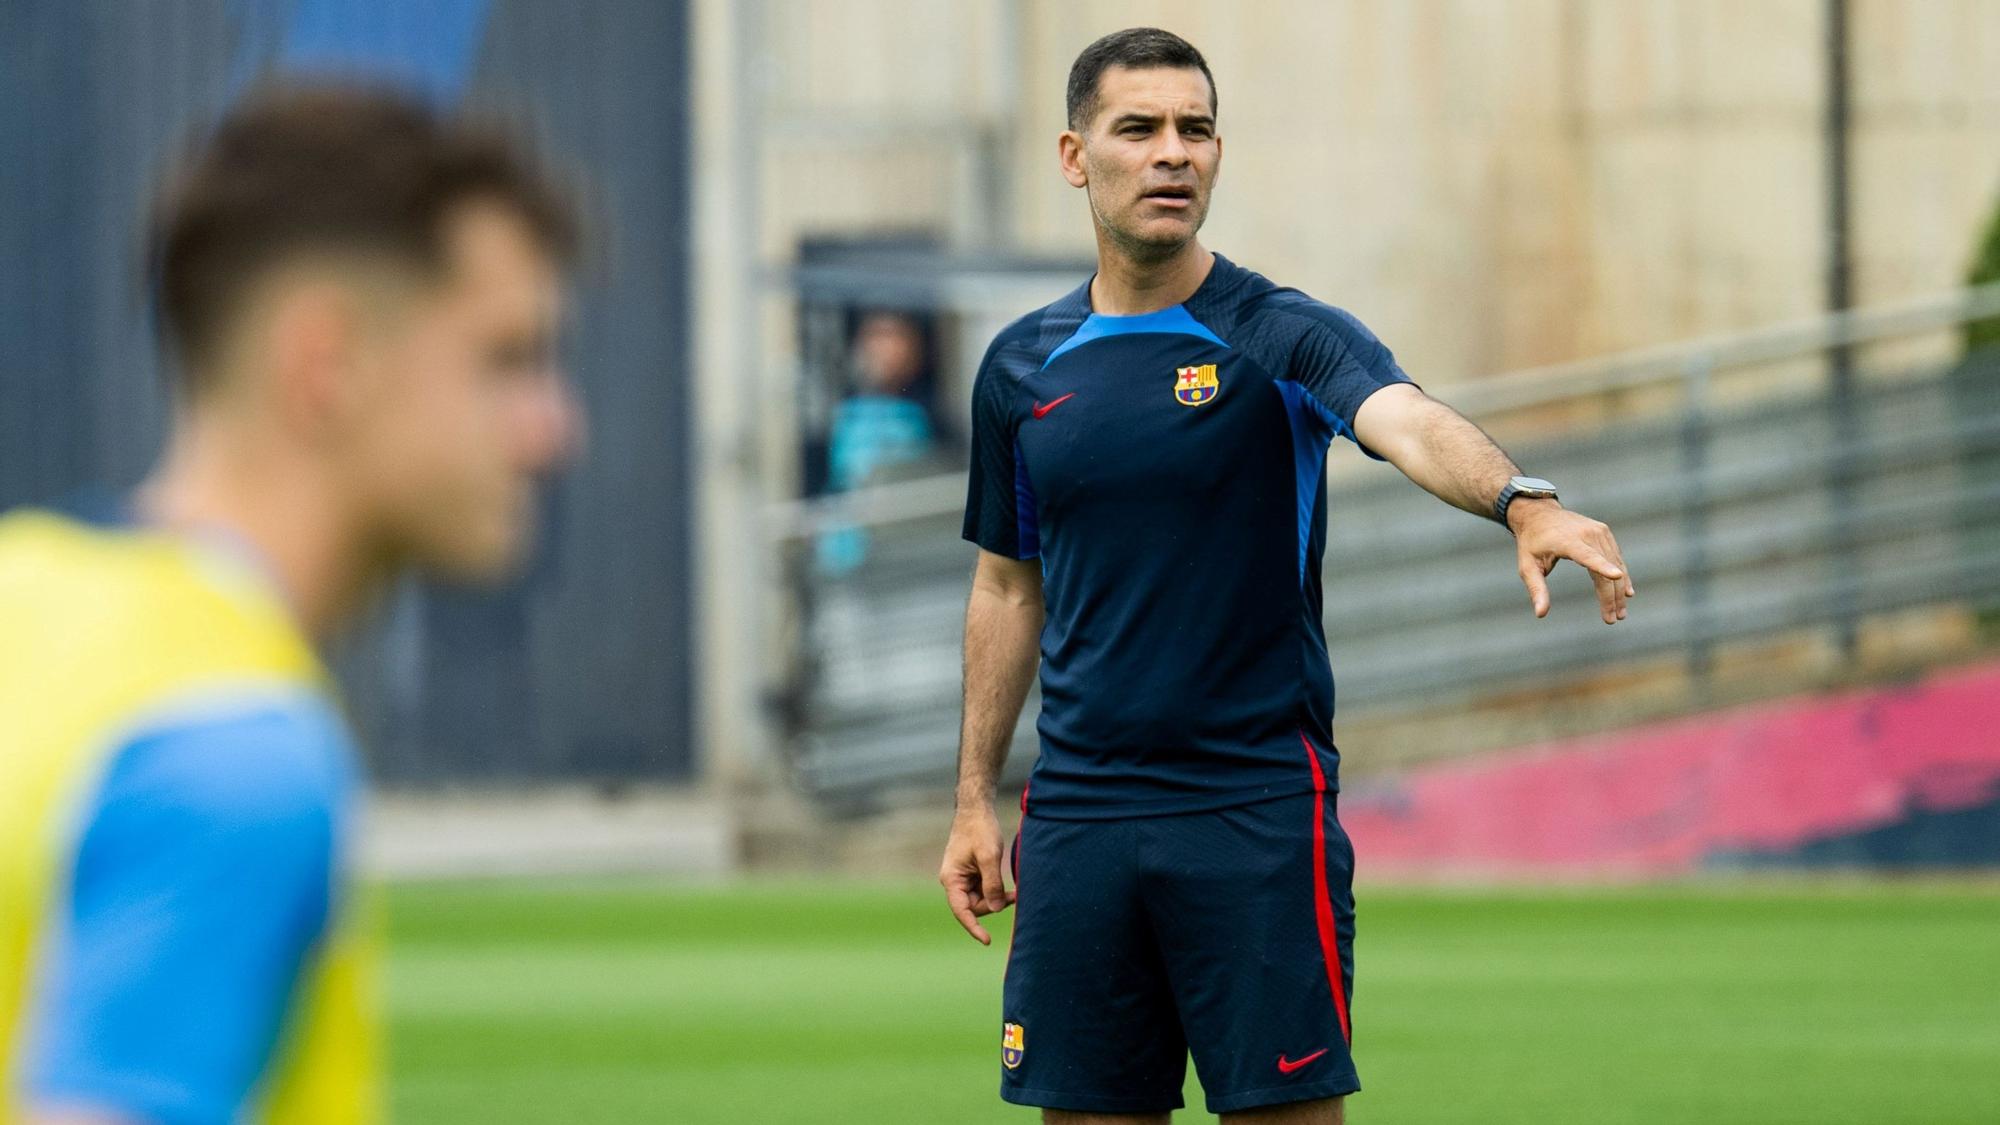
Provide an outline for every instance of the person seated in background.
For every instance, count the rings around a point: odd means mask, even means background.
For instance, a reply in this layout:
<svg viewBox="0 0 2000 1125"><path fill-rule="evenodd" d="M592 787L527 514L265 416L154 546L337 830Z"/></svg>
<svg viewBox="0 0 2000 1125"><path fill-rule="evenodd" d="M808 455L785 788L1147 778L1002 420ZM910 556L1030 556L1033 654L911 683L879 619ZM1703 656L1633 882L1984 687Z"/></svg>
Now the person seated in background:
<svg viewBox="0 0 2000 1125"><path fill-rule="evenodd" d="M936 446L936 437L928 412L913 394L929 366L928 346L922 326L909 313L877 310L863 317L855 333L850 360L858 390L836 408L831 427L829 451L829 492L852 491L926 459ZM869 541L865 528L846 526L826 532L817 540L817 563L822 574L841 575L855 571L866 559Z"/></svg>

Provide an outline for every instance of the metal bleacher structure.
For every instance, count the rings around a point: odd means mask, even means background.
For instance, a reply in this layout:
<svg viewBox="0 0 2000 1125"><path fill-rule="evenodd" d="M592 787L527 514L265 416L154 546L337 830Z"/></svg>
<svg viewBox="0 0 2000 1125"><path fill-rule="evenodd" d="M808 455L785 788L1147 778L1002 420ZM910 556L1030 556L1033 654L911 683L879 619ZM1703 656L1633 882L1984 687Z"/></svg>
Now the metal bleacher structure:
<svg viewBox="0 0 2000 1125"><path fill-rule="evenodd" d="M1325 617L1339 697L1339 727L1489 705L1494 699L1534 700L1671 678L1683 710L1733 695L1721 681L1766 675L1761 655L1787 639L1815 647L1837 676L1858 674L1872 631L1901 620L1969 622L1952 636L1989 632L2000 602L2000 354L1956 357L1963 324L2000 313L2000 285L1612 357L1475 380L1437 392L1494 434L1529 471L1562 482L1570 504L1613 525L1640 590L1629 621L1610 629L1598 621L1587 579L1567 563L1552 577L1558 606L1548 621L1531 618L1504 531L1438 503L1392 470L1340 449L1331 459ZM947 785L954 769L962 618L973 549L958 538L965 476L955 471L778 505L767 513L767 536L795 599L787 753L796 784L828 801L868 803L888 789ZM865 526L872 540L865 565L839 578L815 573L809 548L814 537L841 526ZM995 294L945 291L934 308L983 317ZM1018 778L1033 760L1032 697L1008 769Z"/></svg>

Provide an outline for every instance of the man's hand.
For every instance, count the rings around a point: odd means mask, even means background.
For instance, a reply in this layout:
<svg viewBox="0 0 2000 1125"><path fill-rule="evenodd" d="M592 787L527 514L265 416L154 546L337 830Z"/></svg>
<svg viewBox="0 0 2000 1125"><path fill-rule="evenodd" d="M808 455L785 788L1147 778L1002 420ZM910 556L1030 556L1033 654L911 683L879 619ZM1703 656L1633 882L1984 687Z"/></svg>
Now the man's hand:
<svg viewBox="0 0 2000 1125"><path fill-rule="evenodd" d="M1455 411L1408 384L1390 384L1369 395L1354 414L1354 434L1365 447L1379 453L1422 488L1467 512L1490 518L1501 485L1521 470L1483 431ZM1530 595L1536 617L1546 617L1551 605L1546 576L1560 559L1569 558L1589 571L1596 585L1603 619L1608 624L1625 618L1625 601L1636 594L1616 543L1605 524L1563 509L1554 499L1518 497L1507 508L1507 523L1518 539L1519 573Z"/></svg>
<svg viewBox="0 0 2000 1125"><path fill-rule="evenodd" d="M1606 524L1562 508L1553 499L1517 498L1507 508L1508 525L1516 536L1519 574L1530 595L1535 617L1544 618L1550 610L1550 596L1546 576L1560 559L1569 559L1588 570L1596 587L1602 619L1609 625L1626 618L1626 600L1637 595L1614 537Z"/></svg>
<svg viewBox="0 0 2000 1125"><path fill-rule="evenodd" d="M1005 887L1002 875L1002 833L990 803L962 806L954 818L938 879L945 890L951 911L968 934L983 944L991 945L991 936L977 919L1003 910L1014 901L1015 893Z"/></svg>

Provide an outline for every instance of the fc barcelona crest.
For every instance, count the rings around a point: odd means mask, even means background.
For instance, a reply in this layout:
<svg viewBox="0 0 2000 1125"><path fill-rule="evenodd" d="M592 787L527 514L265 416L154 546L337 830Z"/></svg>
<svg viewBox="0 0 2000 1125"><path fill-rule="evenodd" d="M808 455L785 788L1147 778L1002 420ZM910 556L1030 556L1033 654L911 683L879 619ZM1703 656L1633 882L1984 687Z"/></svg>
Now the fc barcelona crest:
<svg viewBox="0 0 2000 1125"><path fill-rule="evenodd" d="M1176 400L1185 406L1195 407L1205 405L1213 400L1219 392L1217 364L1177 367L1174 392Z"/></svg>
<svg viewBox="0 0 2000 1125"><path fill-rule="evenodd" d="M1012 1022L1003 1024L1003 1063L1009 1070L1018 1068L1023 1060L1025 1051L1024 1038L1024 1028L1020 1025Z"/></svg>

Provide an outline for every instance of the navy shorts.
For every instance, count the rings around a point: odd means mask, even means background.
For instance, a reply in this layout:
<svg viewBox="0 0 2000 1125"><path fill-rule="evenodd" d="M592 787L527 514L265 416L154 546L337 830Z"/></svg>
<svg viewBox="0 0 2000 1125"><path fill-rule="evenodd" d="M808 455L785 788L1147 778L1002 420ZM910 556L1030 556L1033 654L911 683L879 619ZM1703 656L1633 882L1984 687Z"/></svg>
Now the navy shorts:
<svg viewBox="0 0 2000 1125"><path fill-rule="evenodd" d="M1360 1089L1349 1047L1353 922L1351 845L1335 818L1335 794L1308 793L1214 811L1116 820L1062 820L1025 815L1012 854L1019 899L1004 991L1001 1096L1012 1103L1085 1112L1146 1115L1180 1108L1190 1052L1213 1114L1344 1095Z"/></svg>

